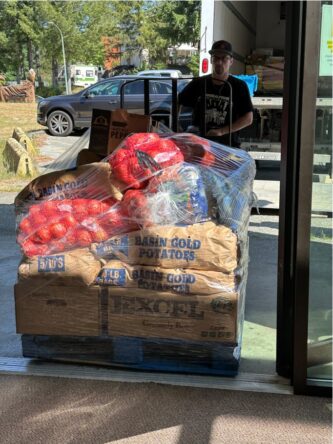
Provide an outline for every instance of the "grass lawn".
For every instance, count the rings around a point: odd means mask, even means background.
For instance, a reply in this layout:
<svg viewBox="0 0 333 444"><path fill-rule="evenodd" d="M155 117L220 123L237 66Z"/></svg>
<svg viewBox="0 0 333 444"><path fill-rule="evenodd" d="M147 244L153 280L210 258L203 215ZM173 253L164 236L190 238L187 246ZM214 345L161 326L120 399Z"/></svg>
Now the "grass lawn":
<svg viewBox="0 0 333 444"><path fill-rule="evenodd" d="M16 127L20 127L24 132L27 132L35 130L46 129L37 123L37 103L0 103L0 139L6 139L12 136L13 129Z"/></svg>
<svg viewBox="0 0 333 444"><path fill-rule="evenodd" d="M7 139L12 136L14 128L19 127L26 133L37 130L46 129L37 123L37 103L0 103L0 191L19 191L27 183L32 179L19 179L12 173L7 172L3 165L2 159L2 155ZM33 138L33 143L34 141L37 148L38 146L37 140Z"/></svg>

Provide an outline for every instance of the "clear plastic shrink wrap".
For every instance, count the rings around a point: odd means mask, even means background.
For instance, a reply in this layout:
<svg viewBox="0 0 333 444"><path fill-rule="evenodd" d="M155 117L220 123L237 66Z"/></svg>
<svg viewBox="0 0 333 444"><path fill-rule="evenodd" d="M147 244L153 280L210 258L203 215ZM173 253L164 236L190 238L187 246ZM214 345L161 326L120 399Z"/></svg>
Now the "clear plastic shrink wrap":
<svg viewBox="0 0 333 444"><path fill-rule="evenodd" d="M15 292L17 331L22 334L23 350L26 356L46 358L72 359L145 369L232 375L237 373L240 354L248 257L247 229L253 200L252 186L255 173L255 164L246 152L226 147L191 134L159 135L155 133L139 133L127 137L112 154L100 162L46 174L34 180L18 194L15 203L17 218L17 240L23 252Z"/></svg>

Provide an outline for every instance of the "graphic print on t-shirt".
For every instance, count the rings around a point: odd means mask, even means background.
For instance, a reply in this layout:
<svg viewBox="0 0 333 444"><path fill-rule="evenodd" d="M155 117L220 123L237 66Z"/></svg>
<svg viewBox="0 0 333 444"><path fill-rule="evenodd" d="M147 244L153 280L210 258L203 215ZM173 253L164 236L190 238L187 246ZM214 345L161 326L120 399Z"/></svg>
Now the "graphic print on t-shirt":
<svg viewBox="0 0 333 444"><path fill-rule="evenodd" d="M227 96L222 96L211 94L206 94L206 126L207 130L213 128L218 128L222 126L225 122L229 107L229 102L230 98Z"/></svg>

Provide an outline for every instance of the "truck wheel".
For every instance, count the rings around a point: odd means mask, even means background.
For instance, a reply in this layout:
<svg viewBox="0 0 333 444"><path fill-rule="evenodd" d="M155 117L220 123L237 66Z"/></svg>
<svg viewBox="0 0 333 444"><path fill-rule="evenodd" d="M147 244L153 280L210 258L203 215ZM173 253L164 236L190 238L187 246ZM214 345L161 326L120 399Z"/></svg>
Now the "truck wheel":
<svg viewBox="0 0 333 444"><path fill-rule="evenodd" d="M47 126L50 133L54 136L58 136L63 137L67 136L72 133L73 129L73 123L70 115L63 111L53 111L49 116L47 120Z"/></svg>

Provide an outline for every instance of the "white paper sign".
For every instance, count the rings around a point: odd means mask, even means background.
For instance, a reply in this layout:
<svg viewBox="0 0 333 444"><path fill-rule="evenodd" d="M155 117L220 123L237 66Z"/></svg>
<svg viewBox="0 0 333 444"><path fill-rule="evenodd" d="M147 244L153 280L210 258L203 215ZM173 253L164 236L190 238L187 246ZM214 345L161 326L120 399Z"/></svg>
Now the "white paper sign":
<svg viewBox="0 0 333 444"><path fill-rule="evenodd" d="M331 5L323 5L322 8L321 38L320 53L320 59L319 76L332 76L333 66L333 35L332 14L333 10Z"/></svg>

